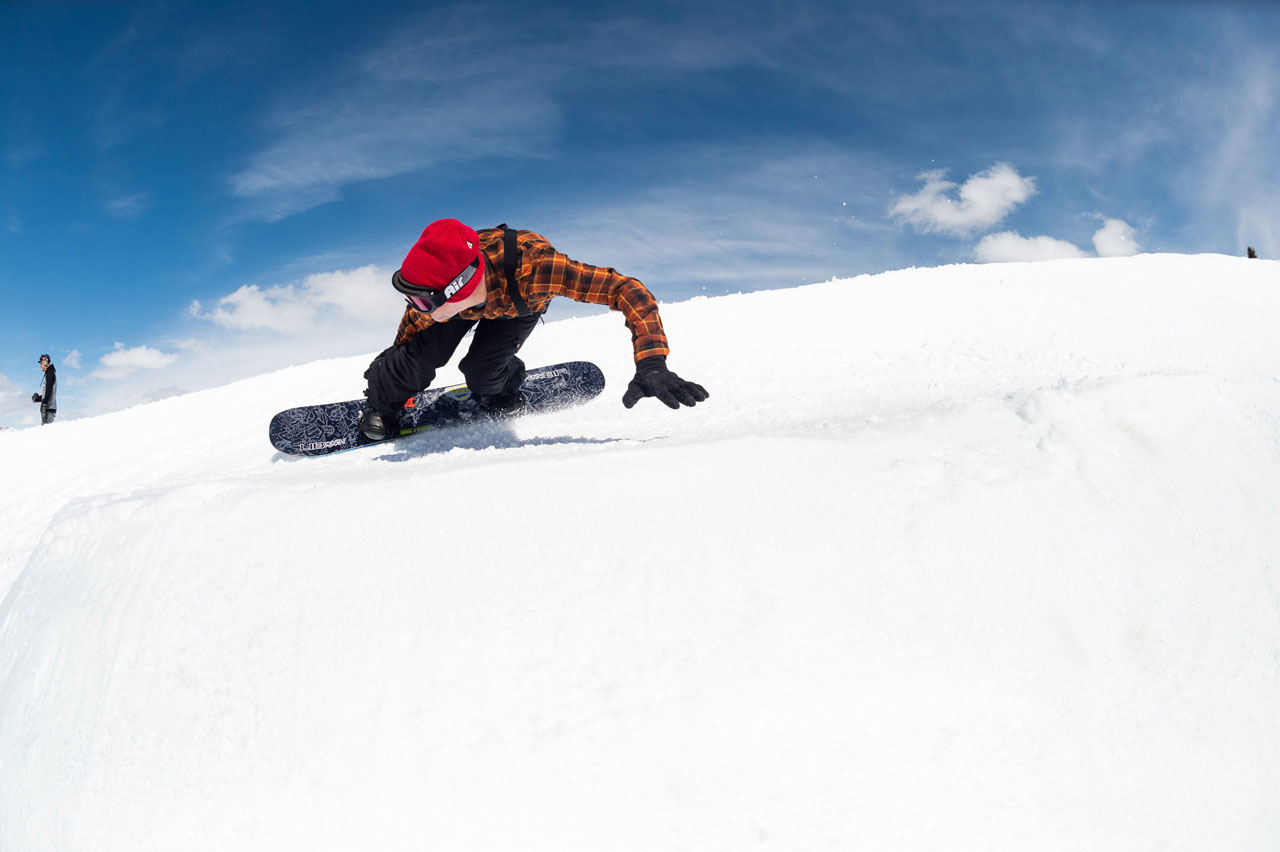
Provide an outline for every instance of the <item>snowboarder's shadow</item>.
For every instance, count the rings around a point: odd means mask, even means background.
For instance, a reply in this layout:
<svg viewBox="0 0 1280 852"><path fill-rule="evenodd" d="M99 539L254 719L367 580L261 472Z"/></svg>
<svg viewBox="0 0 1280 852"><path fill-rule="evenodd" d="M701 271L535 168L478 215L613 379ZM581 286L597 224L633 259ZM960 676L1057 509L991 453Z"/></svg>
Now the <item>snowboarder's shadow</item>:
<svg viewBox="0 0 1280 852"><path fill-rule="evenodd" d="M625 442L625 439L606 439L568 436L520 438L509 423L487 423L461 427L454 427L436 432L424 432L398 439L394 445L394 451L376 457L379 461L402 462L456 450L515 449L525 447L576 444L605 444Z"/></svg>

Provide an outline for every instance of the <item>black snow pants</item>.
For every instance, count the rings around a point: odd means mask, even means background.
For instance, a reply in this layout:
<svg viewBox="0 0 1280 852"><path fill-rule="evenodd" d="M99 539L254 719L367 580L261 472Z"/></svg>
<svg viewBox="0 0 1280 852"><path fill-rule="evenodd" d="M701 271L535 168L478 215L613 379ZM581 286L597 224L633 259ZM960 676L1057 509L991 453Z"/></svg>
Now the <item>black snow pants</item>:
<svg viewBox="0 0 1280 852"><path fill-rule="evenodd" d="M431 385L437 370L447 364L468 331L474 326L476 330L467 354L458 365L472 393L487 396L514 391L523 383L526 372L524 363L516 355L542 315L538 313L523 317L473 320L454 319L432 325L418 333L406 343L388 348L377 356L363 376L369 381L366 393L371 407L385 418L393 417L408 398Z"/></svg>

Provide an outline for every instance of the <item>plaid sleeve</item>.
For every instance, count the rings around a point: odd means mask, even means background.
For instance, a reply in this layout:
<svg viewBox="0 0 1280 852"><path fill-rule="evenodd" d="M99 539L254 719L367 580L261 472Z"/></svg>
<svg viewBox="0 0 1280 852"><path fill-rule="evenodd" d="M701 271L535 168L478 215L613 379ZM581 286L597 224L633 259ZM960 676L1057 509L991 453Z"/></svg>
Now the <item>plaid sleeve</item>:
<svg viewBox="0 0 1280 852"><path fill-rule="evenodd" d="M562 295L575 301L604 305L621 313L631 335L636 362L648 357L669 354L668 341L665 335L654 296L639 280L619 274L615 269L598 267L575 261L544 242L527 248L532 295L536 298L544 293L550 296Z"/></svg>
<svg viewBox="0 0 1280 852"><path fill-rule="evenodd" d="M399 345L406 343L419 332L435 323L428 314L421 313L411 308L406 306L395 337L394 344Z"/></svg>

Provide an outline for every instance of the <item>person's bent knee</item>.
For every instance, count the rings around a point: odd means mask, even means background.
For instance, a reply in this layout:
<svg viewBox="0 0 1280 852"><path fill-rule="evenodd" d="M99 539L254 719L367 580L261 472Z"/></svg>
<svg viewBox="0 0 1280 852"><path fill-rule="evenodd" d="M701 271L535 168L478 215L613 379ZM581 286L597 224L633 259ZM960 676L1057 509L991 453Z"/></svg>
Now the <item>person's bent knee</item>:
<svg viewBox="0 0 1280 852"><path fill-rule="evenodd" d="M487 395L496 395L516 389L523 383L526 373L525 365L518 357L510 356L505 363L495 364L477 364L465 358L459 365L468 387L474 394Z"/></svg>

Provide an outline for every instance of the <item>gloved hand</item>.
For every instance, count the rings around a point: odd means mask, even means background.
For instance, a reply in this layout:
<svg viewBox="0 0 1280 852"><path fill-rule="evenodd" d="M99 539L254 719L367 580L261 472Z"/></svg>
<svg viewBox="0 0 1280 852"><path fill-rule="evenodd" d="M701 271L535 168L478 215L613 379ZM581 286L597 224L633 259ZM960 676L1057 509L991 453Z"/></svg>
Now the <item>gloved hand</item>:
<svg viewBox="0 0 1280 852"><path fill-rule="evenodd" d="M32 393L32 403L41 403L43 400L41 394L37 393Z"/></svg>
<svg viewBox="0 0 1280 852"><path fill-rule="evenodd" d="M666 367L665 356L654 356L642 360L638 363L635 376L631 381L622 399L624 406L629 409L643 397L655 397L672 409L678 409L681 404L692 407L698 402L706 400L709 396L708 392L700 385L682 379Z"/></svg>

